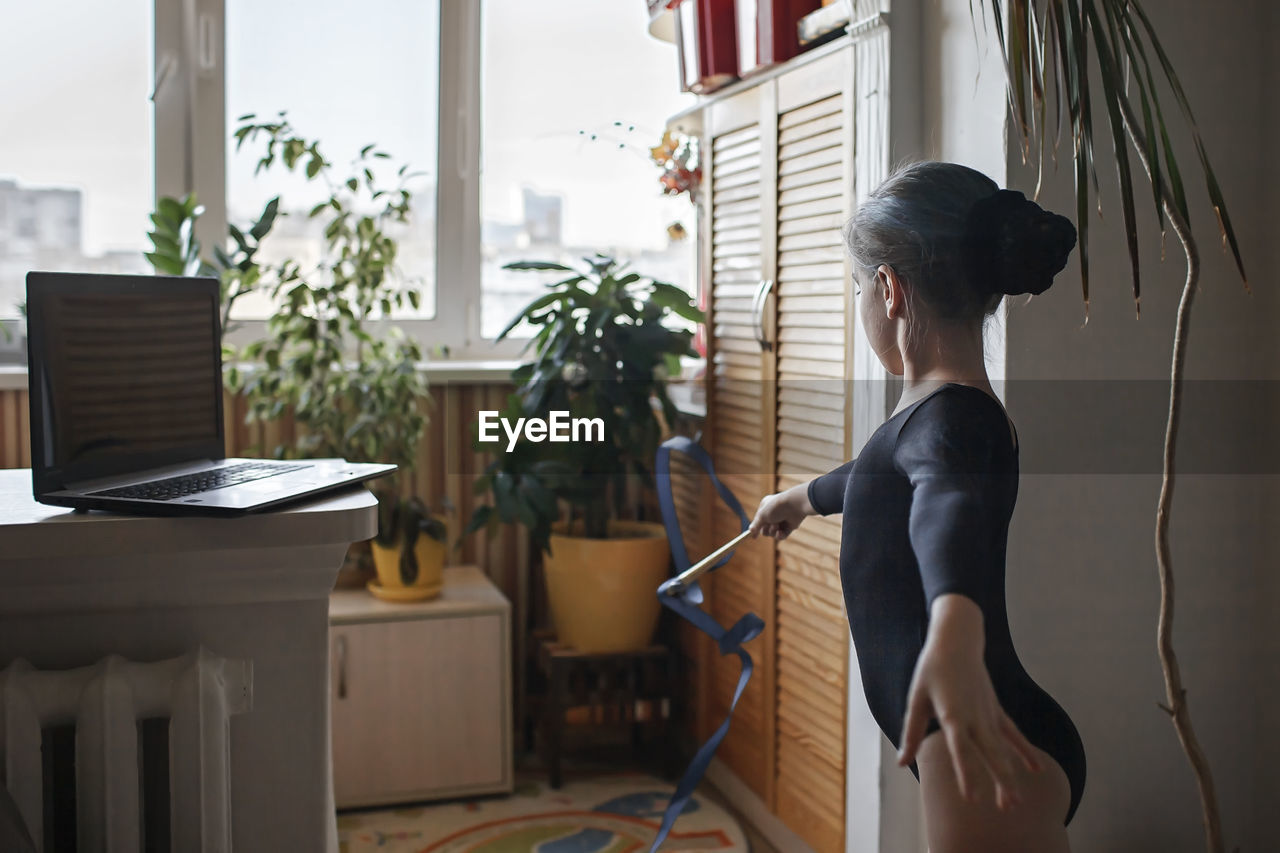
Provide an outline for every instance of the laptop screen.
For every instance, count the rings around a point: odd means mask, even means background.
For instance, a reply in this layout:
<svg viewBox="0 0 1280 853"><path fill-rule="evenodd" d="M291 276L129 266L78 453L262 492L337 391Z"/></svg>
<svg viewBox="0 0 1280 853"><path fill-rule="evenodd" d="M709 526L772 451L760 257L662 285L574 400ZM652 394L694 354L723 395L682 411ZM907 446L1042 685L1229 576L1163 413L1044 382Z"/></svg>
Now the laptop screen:
<svg viewBox="0 0 1280 853"><path fill-rule="evenodd" d="M125 474L176 463L222 457L222 398L217 283L215 279L33 273L28 276L28 305L33 459L37 488L56 489L73 482Z"/></svg>

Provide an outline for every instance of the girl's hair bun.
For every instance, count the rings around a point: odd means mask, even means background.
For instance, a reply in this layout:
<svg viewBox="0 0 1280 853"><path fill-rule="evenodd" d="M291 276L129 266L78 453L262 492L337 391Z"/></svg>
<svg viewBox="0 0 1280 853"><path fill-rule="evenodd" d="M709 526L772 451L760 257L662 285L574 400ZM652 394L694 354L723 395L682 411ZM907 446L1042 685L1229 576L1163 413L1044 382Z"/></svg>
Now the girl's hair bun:
<svg viewBox="0 0 1280 853"><path fill-rule="evenodd" d="M1057 273L1064 268L1077 239L1076 230L1070 219L1045 210L1016 190L999 190L973 204L966 218L964 239L966 267L975 285L996 292L1012 295L1028 293L1038 295L1048 289Z"/></svg>

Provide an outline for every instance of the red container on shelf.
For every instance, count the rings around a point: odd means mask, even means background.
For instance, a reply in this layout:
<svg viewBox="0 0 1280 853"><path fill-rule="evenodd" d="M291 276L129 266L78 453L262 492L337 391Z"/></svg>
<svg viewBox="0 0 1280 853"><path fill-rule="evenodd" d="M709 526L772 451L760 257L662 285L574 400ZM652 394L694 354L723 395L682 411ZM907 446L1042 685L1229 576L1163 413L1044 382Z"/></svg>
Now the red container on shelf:
<svg viewBox="0 0 1280 853"><path fill-rule="evenodd" d="M734 0L677 0L671 7L675 14L676 41L679 59L682 90L703 94L714 90L736 79L738 75L737 38Z"/></svg>
<svg viewBox="0 0 1280 853"><path fill-rule="evenodd" d="M736 0L738 71L742 77L775 64L791 59L802 51L798 35L798 25L801 18L821 7L821 0Z"/></svg>

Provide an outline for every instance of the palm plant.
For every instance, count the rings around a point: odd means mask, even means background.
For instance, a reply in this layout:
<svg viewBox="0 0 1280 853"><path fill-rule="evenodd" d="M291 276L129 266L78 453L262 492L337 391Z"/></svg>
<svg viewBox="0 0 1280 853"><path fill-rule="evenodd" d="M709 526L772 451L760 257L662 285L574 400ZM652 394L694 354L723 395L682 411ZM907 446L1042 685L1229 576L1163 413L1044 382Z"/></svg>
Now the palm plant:
<svg viewBox="0 0 1280 853"><path fill-rule="evenodd" d="M1159 86L1167 86L1191 135L1225 250L1229 246L1247 292L1248 284L1235 232L1186 94L1140 0L989 0L1005 65L1011 111L1019 129L1024 163L1034 157L1041 178L1049 130L1046 112L1053 89L1055 151L1065 113L1072 141L1083 298L1087 323L1089 300L1088 235L1090 184L1096 197L1099 185L1095 164L1093 115L1096 93L1100 90L1115 158L1136 314L1141 309L1135 179L1128 154L1131 145L1149 181L1163 242L1167 223L1183 247L1187 268L1175 324L1161 487L1156 516L1155 545L1161 592L1157 639L1168 704L1159 706L1169 715L1197 780L1208 849L1213 853L1224 852L1218 804L1209 763L1192 727L1188 704L1172 642L1173 578L1168 529L1189 322L1200 271L1200 255L1192 230L1181 169L1170 141ZM1090 54L1098 61L1097 90L1090 88ZM980 0L973 16L985 15L988 0Z"/></svg>
<svg viewBox="0 0 1280 853"><path fill-rule="evenodd" d="M598 418L602 425L600 441L565 444L523 441L493 460L476 483L477 492L493 492L494 505L478 507L466 533L486 527L493 531L499 522L525 524L539 549L549 553L552 524L560 519L562 500L570 511L567 530L581 528L586 538L607 539L611 521L638 516L639 502L633 484L652 481L651 465L663 431L653 405L659 405L668 424L677 414L666 390L666 376L678 375L681 356L693 355L691 330L669 328L664 322L675 316L700 323L705 317L681 288L629 270L626 263L599 253L584 260L585 268L574 268L553 262L516 262L503 267L510 270L567 273L568 278L546 285L547 291L522 309L499 335L499 341L524 322L535 330L526 347L531 359L513 370L512 378L517 387L501 416L514 423L519 417L548 417L557 410L575 418ZM490 449L477 441L477 451Z"/></svg>

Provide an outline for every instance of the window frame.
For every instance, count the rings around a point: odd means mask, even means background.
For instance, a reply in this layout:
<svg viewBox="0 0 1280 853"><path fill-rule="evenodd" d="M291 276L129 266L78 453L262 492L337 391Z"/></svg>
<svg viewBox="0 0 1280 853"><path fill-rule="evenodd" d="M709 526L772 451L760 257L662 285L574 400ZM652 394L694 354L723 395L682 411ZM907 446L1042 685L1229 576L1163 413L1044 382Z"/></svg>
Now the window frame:
<svg viewBox="0 0 1280 853"><path fill-rule="evenodd" d="M440 0L435 279L435 318L378 320L375 327L393 323L420 344L433 361L452 361L473 366L491 361L495 369L521 358L528 339L492 340L481 335L482 286L481 157L483 30L484 0ZM226 105L226 0L153 0L152 52L153 184L155 199L196 193L204 210L195 232L205 247L226 243L228 230L226 161L229 139ZM227 338L232 344L243 345L267 336L266 320L240 320ZM0 323L20 334L25 322L20 319L0 319Z"/></svg>
<svg viewBox="0 0 1280 853"><path fill-rule="evenodd" d="M471 0L440 0L435 281L435 317L392 321L437 358L464 360L508 360L520 356L525 340L494 341L479 334L482 283L480 201L482 3ZM225 0L155 0L155 68L168 70L159 81L155 98L155 195L180 197L194 190L205 209L196 233L206 247L227 240L226 184L227 129L225 91ZM238 345L266 336L265 320L241 320L228 339Z"/></svg>

